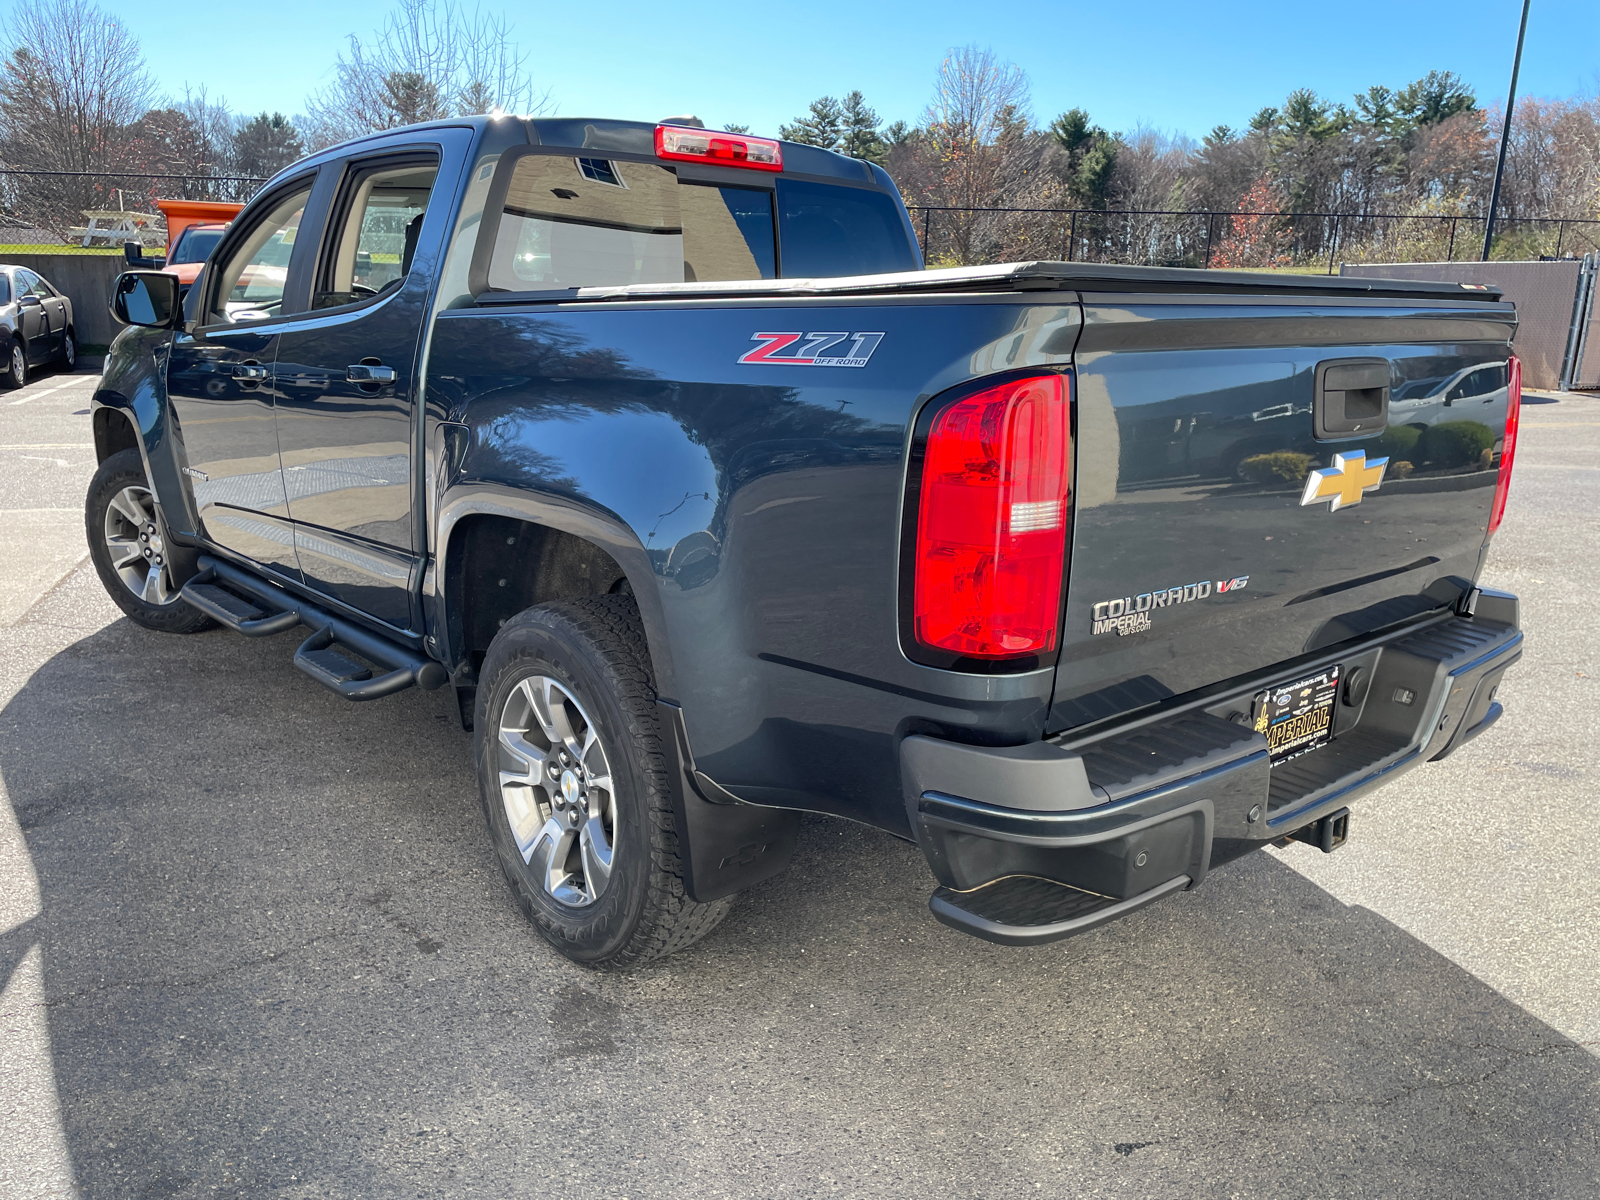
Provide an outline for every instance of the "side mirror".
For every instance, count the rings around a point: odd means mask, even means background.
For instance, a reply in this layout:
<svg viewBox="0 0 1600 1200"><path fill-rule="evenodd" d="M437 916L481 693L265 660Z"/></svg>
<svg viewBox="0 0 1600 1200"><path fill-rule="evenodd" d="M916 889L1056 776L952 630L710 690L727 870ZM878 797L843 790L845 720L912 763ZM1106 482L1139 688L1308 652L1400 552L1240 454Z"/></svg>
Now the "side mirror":
<svg viewBox="0 0 1600 1200"><path fill-rule="evenodd" d="M155 328L171 328L181 314L178 278L161 272L140 270L121 273L114 283L111 305L112 314L120 323Z"/></svg>
<svg viewBox="0 0 1600 1200"><path fill-rule="evenodd" d="M123 247L125 260L130 266L138 267L144 263L143 247L140 242L132 241L126 241Z"/></svg>
<svg viewBox="0 0 1600 1200"><path fill-rule="evenodd" d="M41 298L30 292L19 295L18 302L21 307L39 307L42 303Z"/></svg>

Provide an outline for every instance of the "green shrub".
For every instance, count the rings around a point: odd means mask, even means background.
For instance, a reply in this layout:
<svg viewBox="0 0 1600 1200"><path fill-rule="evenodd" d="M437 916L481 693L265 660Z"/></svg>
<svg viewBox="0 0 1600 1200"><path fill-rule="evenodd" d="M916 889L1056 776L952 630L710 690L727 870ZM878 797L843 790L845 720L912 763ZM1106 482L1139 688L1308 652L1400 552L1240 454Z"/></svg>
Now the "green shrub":
<svg viewBox="0 0 1600 1200"><path fill-rule="evenodd" d="M1422 429L1411 425L1399 425L1389 427L1373 446L1369 452L1369 457L1388 457L1392 460L1410 459L1422 435Z"/></svg>
<svg viewBox="0 0 1600 1200"><path fill-rule="evenodd" d="M1475 465L1481 460L1484 450L1492 449L1497 434L1487 425L1479 421L1458 420L1444 422L1428 427L1419 442L1417 457L1435 467L1445 469Z"/></svg>
<svg viewBox="0 0 1600 1200"><path fill-rule="evenodd" d="M1276 482L1299 483L1305 479L1315 460L1311 455L1289 451L1278 451L1245 458L1239 465L1239 475L1252 483L1264 484Z"/></svg>

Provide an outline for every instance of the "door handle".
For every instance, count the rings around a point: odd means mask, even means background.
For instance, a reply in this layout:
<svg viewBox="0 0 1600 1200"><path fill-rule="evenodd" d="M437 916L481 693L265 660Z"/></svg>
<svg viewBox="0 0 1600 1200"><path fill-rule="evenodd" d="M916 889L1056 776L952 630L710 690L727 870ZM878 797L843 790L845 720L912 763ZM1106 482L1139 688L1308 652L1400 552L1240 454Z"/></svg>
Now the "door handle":
<svg viewBox="0 0 1600 1200"><path fill-rule="evenodd" d="M269 375L269 367L248 361L237 365L234 369L234 378L247 381L265 381Z"/></svg>
<svg viewBox="0 0 1600 1200"><path fill-rule="evenodd" d="M347 381L366 384L393 384L396 376L393 367L364 363L350 365L347 369Z"/></svg>

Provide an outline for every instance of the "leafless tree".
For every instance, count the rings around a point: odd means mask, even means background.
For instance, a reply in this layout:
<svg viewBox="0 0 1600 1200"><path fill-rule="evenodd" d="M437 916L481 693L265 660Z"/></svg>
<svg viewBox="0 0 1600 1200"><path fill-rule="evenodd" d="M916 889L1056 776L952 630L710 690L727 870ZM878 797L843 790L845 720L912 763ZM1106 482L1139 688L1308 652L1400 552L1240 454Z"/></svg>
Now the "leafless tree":
<svg viewBox="0 0 1600 1200"><path fill-rule="evenodd" d="M503 15L490 15L475 7L470 13L453 0L401 0L369 43L352 34L347 52L337 56L332 83L308 98L305 134L312 150L368 132L452 116L500 110L538 112L547 105L548 93L536 93L526 69L527 54L516 51L511 42L511 27Z"/></svg>
<svg viewBox="0 0 1600 1200"><path fill-rule="evenodd" d="M0 74L0 156L9 167L62 171L99 171L121 165L125 128L147 110L154 88L136 40L119 21L87 0L39 0L13 6L10 28L12 46ZM62 229L80 221L80 210L108 202L92 181L68 178L12 176L7 198L16 215L46 228Z"/></svg>
<svg viewBox="0 0 1600 1200"><path fill-rule="evenodd" d="M964 209L986 207L993 202L999 170L1007 150L1028 127L1029 88L1026 75L1014 64L1001 61L990 49L970 45L949 51L938 72L933 96L924 115L924 147L933 168L927 201ZM979 223L972 213L943 214L949 255L958 263L974 262L974 245Z"/></svg>

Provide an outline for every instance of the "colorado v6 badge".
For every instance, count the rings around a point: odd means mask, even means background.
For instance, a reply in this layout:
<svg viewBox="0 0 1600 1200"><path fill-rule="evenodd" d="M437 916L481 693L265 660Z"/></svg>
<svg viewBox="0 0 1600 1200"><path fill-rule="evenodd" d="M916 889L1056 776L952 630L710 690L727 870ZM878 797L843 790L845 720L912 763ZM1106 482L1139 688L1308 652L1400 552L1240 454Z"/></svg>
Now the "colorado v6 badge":
<svg viewBox="0 0 1600 1200"><path fill-rule="evenodd" d="M784 366L846 367L865 367L884 336L883 332L850 333L846 332L769 332L752 334L751 339L763 343L739 357L736 361L741 364ZM841 350L834 349L847 341L851 344Z"/></svg>

